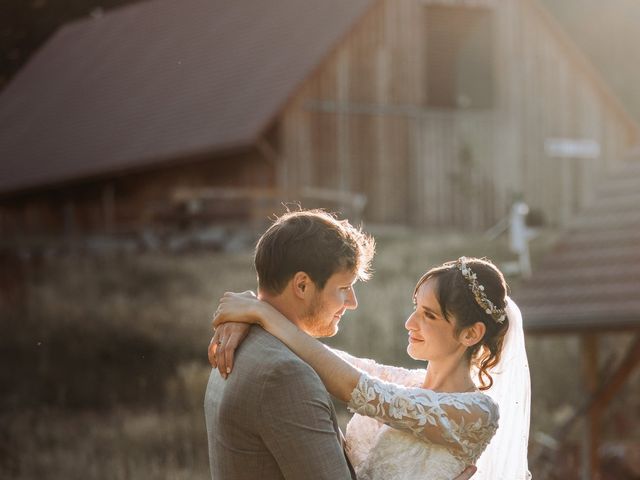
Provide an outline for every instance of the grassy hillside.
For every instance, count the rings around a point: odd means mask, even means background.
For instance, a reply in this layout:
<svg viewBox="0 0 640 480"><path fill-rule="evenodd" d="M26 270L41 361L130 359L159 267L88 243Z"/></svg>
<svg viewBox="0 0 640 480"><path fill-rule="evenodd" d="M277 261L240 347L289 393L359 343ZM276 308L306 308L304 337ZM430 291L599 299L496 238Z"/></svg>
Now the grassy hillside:
<svg viewBox="0 0 640 480"><path fill-rule="evenodd" d="M25 480L56 479L209 479L202 401L209 370L205 355L210 336L209 320L217 299L224 291L254 288L255 281L250 252L228 255L199 252L170 257L157 254L52 259L23 271L27 284L25 303L0 313L0 383L4 388L0 401L0 477ZM406 356L406 334L403 324L411 308L411 293L416 280L428 267L462 255L487 255L499 263L510 258L503 241L491 242L477 236L429 235L403 231L379 231L374 279L356 288L360 307L343 318L340 334L327 342L354 353L405 366L419 365ZM578 342L570 338L550 339L529 338L528 345L534 391L532 439L539 431L549 433L574 411L582 396ZM615 406L612 415L639 407L637 378ZM633 425L608 422L608 436L633 437ZM554 236L545 234L533 244L536 257L549 248ZM609 352L618 350L621 342L612 337ZM510 281L517 300L517 279ZM618 424L630 431L616 430Z"/></svg>

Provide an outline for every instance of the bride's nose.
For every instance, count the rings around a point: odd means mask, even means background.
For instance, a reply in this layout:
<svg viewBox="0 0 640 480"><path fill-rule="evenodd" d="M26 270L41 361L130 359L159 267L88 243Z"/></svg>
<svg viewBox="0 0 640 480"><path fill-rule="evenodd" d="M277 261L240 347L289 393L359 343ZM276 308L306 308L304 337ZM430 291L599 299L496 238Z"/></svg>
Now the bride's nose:
<svg viewBox="0 0 640 480"><path fill-rule="evenodd" d="M415 322L414 315L415 317L415 312L411 314L405 322L405 328L408 330L415 330Z"/></svg>

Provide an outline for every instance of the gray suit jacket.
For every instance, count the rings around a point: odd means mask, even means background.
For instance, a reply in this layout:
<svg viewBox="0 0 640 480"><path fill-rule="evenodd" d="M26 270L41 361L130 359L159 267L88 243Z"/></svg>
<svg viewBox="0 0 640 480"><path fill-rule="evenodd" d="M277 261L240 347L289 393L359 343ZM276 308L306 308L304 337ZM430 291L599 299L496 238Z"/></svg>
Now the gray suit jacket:
<svg viewBox="0 0 640 480"><path fill-rule="evenodd" d="M278 340L259 327L253 326L248 336L235 353L233 372L224 380L216 370L212 370L205 395L205 413L208 436L211 474L214 480L246 480L315 479L326 480L356 479L344 453L334 408L329 395L315 371Z"/></svg>

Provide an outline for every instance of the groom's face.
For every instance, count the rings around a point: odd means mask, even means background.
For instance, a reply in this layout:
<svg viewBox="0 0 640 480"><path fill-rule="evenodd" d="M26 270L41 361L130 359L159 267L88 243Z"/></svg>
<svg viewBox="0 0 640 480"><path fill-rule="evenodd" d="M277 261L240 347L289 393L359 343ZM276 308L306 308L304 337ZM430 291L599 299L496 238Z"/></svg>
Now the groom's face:
<svg viewBox="0 0 640 480"><path fill-rule="evenodd" d="M312 284L313 291L309 298L306 309L301 318L305 331L311 335L318 337L327 337L335 335L338 331L338 325L342 316L346 310L351 310L357 307L357 300L354 289L354 285L357 279L356 273L348 270L340 270L332 275L327 281L323 289L319 289Z"/></svg>

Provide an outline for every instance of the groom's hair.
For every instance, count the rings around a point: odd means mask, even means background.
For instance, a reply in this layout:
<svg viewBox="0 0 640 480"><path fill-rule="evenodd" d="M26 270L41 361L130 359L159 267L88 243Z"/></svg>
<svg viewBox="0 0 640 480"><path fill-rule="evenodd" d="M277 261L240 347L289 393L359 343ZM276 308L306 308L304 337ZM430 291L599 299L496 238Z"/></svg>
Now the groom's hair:
<svg viewBox="0 0 640 480"><path fill-rule="evenodd" d="M306 272L319 289L323 289L328 279L335 273L342 270L353 271L359 280L367 280L370 275L370 267L375 248L375 243L372 237L352 225L346 220L339 220L333 215L322 210L310 210L290 211L277 218L267 231L262 235L257 244L255 254L255 267L257 272L259 289L274 294L280 294L290 279L298 272Z"/></svg>

